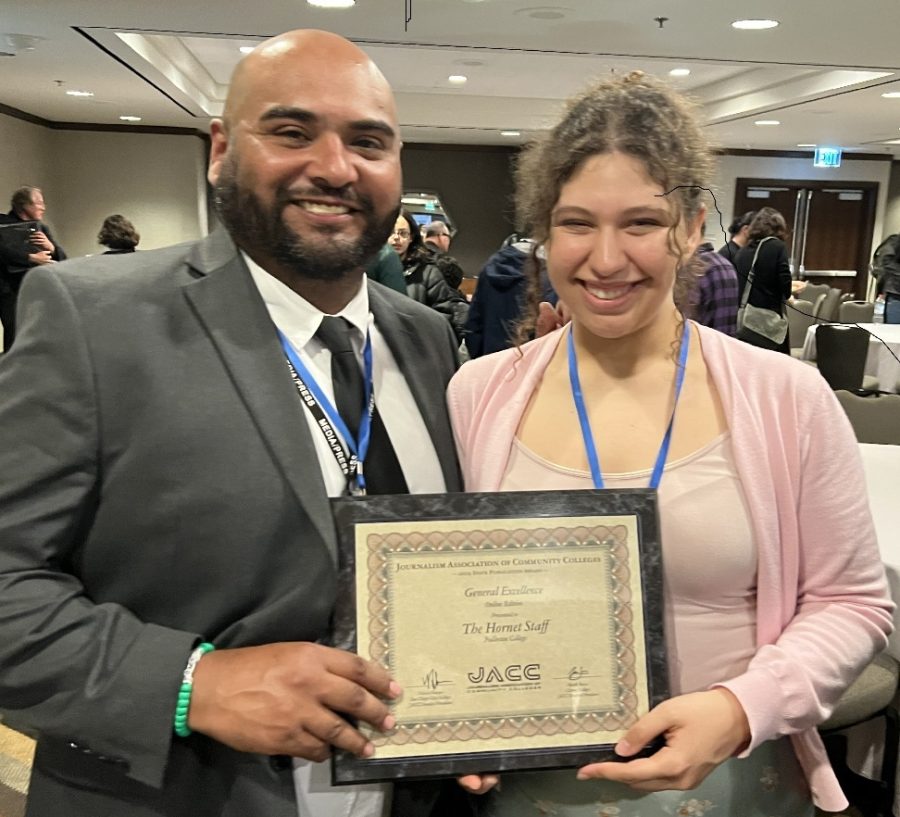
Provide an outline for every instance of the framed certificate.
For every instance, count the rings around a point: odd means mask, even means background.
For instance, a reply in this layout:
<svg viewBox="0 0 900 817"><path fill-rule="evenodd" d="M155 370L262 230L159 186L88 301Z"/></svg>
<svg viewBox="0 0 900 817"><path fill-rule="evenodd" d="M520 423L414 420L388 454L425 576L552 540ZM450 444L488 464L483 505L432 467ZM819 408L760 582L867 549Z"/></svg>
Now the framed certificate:
<svg viewBox="0 0 900 817"><path fill-rule="evenodd" d="M669 695L662 622L662 575L655 491L621 490L379 496L333 499L339 544L340 577L335 644L384 665L405 692L391 706L397 727L387 735L360 724L377 749L365 760L343 751L334 752L332 776L336 784L573 766L614 756L613 745L639 717Z"/></svg>

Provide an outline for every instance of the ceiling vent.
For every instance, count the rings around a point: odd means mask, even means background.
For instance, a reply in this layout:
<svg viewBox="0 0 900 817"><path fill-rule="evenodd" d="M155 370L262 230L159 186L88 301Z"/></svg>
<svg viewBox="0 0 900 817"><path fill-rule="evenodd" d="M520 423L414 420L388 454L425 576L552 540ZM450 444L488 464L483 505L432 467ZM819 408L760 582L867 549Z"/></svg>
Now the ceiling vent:
<svg viewBox="0 0 900 817"><path fill-rule="evenodd" d="M0 33L0 57L13 57L22 52L34 50L37 44L42 38L31 35L11 33Z"/></svg>

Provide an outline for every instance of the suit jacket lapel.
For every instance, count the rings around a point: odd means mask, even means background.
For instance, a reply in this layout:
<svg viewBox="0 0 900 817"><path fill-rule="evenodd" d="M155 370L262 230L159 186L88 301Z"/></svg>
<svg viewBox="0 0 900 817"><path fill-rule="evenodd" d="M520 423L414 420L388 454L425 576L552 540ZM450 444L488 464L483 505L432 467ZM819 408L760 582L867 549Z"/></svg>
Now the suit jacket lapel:
<svg viewBox="0 0 900 817"><path fill-rule="evenodd" d="M389 346L399 367L404 374L430 435L440 462L448 492L461 490L455 448L446 407L444 382L440 372L436 373L434 359L421 353L423 342L427 344L428 339L423 337L417 326L414 315L396 306L394 302L388 303L378 289L370 284L368 288L369 302L376 324Z"/></svg>
<svg viewBox="0 0 900 817"><path fill-rule="evenodd" d="M201 276L185 287L185 295L216 348L240 397L253 418L268 449L332 554L336 552L335 533L327 495L319 470L317 457L302 405L292 381L271 319L246 266L227 234L221 230L198 244L188 262Z"/></svg>

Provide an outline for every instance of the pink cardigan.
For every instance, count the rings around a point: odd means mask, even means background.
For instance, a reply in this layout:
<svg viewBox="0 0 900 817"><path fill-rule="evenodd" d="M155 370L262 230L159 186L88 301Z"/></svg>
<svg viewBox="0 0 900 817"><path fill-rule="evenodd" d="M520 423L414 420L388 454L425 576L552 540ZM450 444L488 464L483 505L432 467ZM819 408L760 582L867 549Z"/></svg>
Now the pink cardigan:
<svg viewBox="0 0 900 817"><path fill-rule="evenodd" d="M844 690L887 643L893 609L877 545L857 443L844 412L817 371L785 355L761 350L698 325L704 358L723 403L730 431L736 466L749 508L758 549L757 650L745 673L722 684L738 697L749 719L753 739L745 754L766 740L790 734L817 806L832 812L847 806L815 726L827 718ZM467 491L498 491L519 422L564 329L538 340L466 363L449 384L448 403Z"/></svg>

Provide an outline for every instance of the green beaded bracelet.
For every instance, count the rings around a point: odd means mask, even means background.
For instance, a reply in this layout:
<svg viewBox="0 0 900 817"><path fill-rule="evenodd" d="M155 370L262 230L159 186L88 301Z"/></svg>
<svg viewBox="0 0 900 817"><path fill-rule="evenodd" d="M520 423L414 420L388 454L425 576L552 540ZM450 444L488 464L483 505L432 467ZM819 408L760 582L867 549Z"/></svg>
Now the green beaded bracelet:
<svg viewBox="0 0 900 817"><path fill-rule="evenodd" d="M192 651L184 671L181 685L179 690L173 724L175 734L180 737L188 737L192 732L187 722L192 690L194 672L199 661L205 654L215 649L213 644L204 642Z"/></svg>

